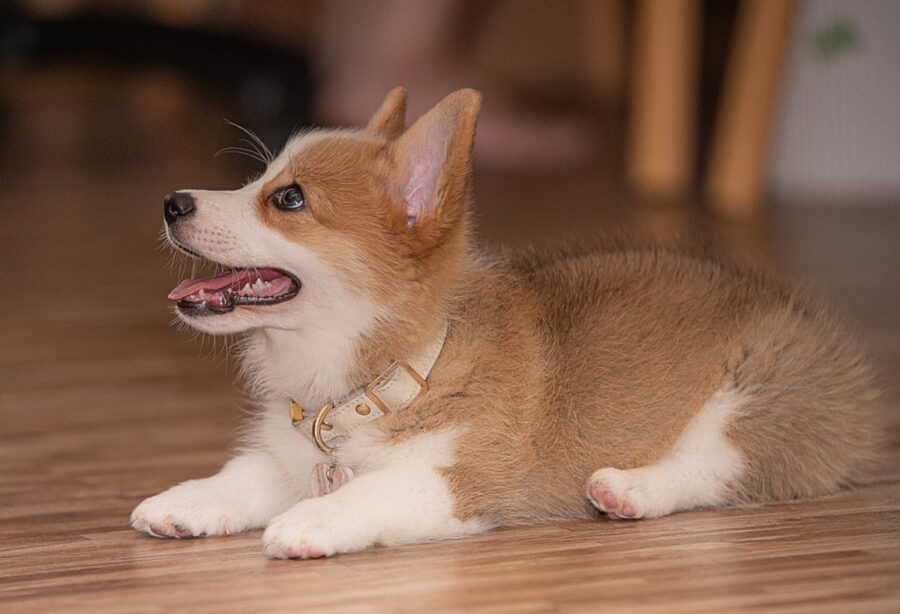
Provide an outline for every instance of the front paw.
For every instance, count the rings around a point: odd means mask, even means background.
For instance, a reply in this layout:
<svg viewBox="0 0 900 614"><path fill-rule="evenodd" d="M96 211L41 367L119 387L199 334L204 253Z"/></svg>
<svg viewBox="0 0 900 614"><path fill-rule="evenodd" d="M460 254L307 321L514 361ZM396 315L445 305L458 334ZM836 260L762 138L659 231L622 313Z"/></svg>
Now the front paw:
<svg viewBox="0 0 900 614"><path fill-rule="evenodd" d="M193 480L178 485L162 493L146 499L135 508L131 516L131 527L155 537L164 538L187 538L205 536L226 535L243 530L239 507L233 502L229 502L216 487L205 480Z"/></svg>
<svg viewBox="0 0 900 614"><path fill-rule="evenodd" d="M271 521L262 538L265 555L274 558L284 559L291 558L305 559L331 556L335 554L361 550L373 544L360 535L354 533L354 529L359 529L351 519L342 516L339 506L330 505L327 497L303 501Z"/></svg>

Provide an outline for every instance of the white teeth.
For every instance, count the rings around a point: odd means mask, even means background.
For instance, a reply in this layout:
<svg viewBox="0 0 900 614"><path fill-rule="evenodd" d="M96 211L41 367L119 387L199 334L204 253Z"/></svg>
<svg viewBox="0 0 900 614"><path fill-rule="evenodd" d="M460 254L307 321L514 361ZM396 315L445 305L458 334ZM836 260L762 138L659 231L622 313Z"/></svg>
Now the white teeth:
<svg viewBox="0 0 900 614"><path fill-rule="evenodd" d="M261 291L271 286L270 282L265 281L261 278L257 278L254 283L246 282L245 285L237 291L241 295L248 295L252 296L253 294Z"/></svg>

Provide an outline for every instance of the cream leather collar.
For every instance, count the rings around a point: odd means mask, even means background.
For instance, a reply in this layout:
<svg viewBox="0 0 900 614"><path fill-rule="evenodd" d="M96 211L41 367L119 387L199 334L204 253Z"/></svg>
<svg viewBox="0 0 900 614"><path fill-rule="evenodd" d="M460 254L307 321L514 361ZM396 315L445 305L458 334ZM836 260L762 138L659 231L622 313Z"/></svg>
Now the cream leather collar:
<svg viewBox="0 0 900 614"><path fill-rule="evenodd" d="M331 454L335 448L328 444L336 439L347 436L353 429L373 421L391 412L403 409L428 389L427 379L442 350L449 328L449 323L442 328L438 337L419 355L408 362L394 361L387 370L367 385L357 389L338 401L325 403L315 416L306 416L302 407L292 399L290 403L290 412L293 425L313 441L324 453Z"/></svg>

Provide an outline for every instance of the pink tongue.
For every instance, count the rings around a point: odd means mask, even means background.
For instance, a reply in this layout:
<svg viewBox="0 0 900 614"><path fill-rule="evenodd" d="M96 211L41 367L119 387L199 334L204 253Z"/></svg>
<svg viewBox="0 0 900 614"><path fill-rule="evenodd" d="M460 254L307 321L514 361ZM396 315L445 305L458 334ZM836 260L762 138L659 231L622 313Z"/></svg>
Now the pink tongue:
<svg viewBox="0 0 900 614"><path fill-rule="evenodd" d="M195 280L191 279L187 279L178 284L168 295L168 298L172 300L179 300L203 290L212 291L214 292L232 285L239 280L247 276L246 271L232 271L219 276Z"/></svg>

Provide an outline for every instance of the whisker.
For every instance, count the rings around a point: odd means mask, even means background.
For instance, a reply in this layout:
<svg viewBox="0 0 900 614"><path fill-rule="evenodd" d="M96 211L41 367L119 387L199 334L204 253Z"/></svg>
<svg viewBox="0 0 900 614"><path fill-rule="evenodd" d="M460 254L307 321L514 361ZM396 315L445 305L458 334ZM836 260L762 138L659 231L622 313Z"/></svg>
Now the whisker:
<svg viewBox="0 0 900 614"><path fill-rule="evenodd" d="M264 155L254 148L243 145L234 145L221 148L217 153L217 155L223 153L239 153L254 157L254 159L258 159L264 161Z"/></svg>
<svg viewBox="0 0 900 614"><path fill-rule="evenodd" d="M255 151L240 147L234 146L229 147L225 147L217 151L214 155L217 157L224 154L231 153L242 155L260 163L264 165L268 164L267 160L262 157L261 154Z"/></svg>
<svg viewBox="0 0 900 614"><path fill-rule="evenodd" d="M247 139L241 139L240 142L246 144L248 148L254 151L259 155L264 158L268 159L265 151L260 150L259 146L254 141Z"/></svg>
<svg viewBox="0 0 900 614"><path fill-rule="evenodd" d="M225 119L226 123L242 131L254 142L258 145L264 155L267 164L271 162L275 157L271 150L268 147L260 138L256 133L232 121Z"/></svg>

